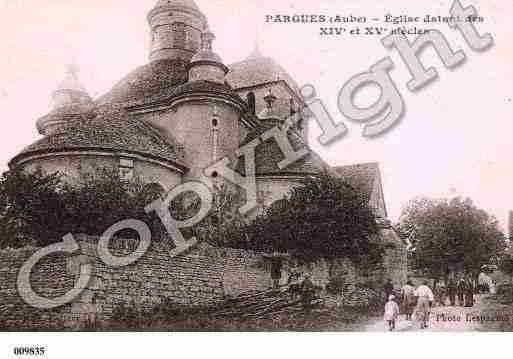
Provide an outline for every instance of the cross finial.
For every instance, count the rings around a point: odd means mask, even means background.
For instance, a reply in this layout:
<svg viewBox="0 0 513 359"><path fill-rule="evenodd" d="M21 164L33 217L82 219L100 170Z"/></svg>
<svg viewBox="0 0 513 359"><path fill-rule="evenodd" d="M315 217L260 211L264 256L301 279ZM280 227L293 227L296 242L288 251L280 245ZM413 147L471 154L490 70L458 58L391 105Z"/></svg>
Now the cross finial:
<svg viewBox="0 0 513 359"><path fill-rule="evenodd" d="M210 31L210 29L208 25L206 25L203 31L201 36L202 40L202 50L211 51L212 51L213 47L213 42L216 38L214 34Z"/></svg>

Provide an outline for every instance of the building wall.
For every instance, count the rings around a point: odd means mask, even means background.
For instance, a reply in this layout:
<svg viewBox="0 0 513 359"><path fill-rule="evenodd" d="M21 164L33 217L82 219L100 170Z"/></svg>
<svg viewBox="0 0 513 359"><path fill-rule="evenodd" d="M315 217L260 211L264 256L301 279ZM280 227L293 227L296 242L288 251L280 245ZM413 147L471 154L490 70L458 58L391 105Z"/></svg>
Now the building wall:
<svg viewBox="0 0 513 359"><path fill-rule="evenodd" d="M375 213L382 218L387 218L386 208L385 206L384 199L382 191L381 181L379 180L379 176L377 176L375 181L373 187L370 200L369 201L369 205L376 211Z"/></svg>
<svg viewBox="0 0 513 359"><path fill-rule="evenodd" d="M284 120L290 117L290 100L293 96L288 88L281 82L276 84L265 84L254 88L239 90L238 93L243 99L247 101L247 97L250 92L253 92L255 96L255 111L257 116L263 112L267 108L267 104L264 99L269 94L269 90L271 90L273 95L277 97L277 99L273 106L274 112L280 115L280 119ZM302 136L306 144L307 143L308 137L308 121L304 121L303 125ZM300 105L296 102L296 109L300 111Z"/></svg>
<svg viewBox="0 0 513 359"><path fill-rule="evenodd" d="M79 155L78 155L51 156L35 159L23 165L26 171L34 171L40 167L45 173L50 174L58 172L64 175L63 179L75 184L83 173L92 173L101 168L119 168L120 156ZM181 174L177 172L156 163L138 159L134 159L133 164L134 164L133 171L134 177L139 177L144 183L159 183L164 189L168 190L181 183ZM123 156L122 158L131 158Z"/></svg>
<svg viewBox="0 0 513 359"><path fill-rule="evenodd" d="M255 214L263 212L266 207L269 207L275 202L282 199L294 188L303 185L298 179L292 179L273 177L265 178L267 177L259 177L256 182L257 186L257 196L259 204L258 208Z"/></svg>
<svg viewBox="0 0 513 359"><path fill-rule="evenodd" d="M205 25L204 20L197 16L176 10L171 12L163 12L155 16L151 20L151 38L150 61L169 58L180 58L188 61L195 54L199 47L201 40L201 30Z"/></svg>
<svg viewBox="0 0 513 359"><path fill-rule="evenodd" d="M214 103L189 102L178 106L173 110L162 112L157 112L141 115L141 119L160 131L167 138L184 146L185 160L190 170L187 174L187 179L196 179L201 177L204 169L210 166L213 162L214 129L212 123L214 116ZM240 120L240 114L235 108L223 103L217 103L218 122L217 133L217 160L227 156L231 161L236 161L235 152L239 147L240 141L247 132Z"/></svg>

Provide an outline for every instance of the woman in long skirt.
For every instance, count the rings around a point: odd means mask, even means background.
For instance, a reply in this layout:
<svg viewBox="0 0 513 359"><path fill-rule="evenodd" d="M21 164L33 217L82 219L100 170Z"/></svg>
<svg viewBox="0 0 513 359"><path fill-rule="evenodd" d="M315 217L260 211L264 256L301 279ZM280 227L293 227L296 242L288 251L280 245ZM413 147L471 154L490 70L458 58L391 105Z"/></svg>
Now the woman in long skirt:
<svg viewBox="0 0 513 359"><path fill-rule="evenodd" d="M469 278L467 281L466 285L465 298L465 307L473 307L474 303L474 286L471 279Z"/></svg>
<svg viewBox="0 0 513 359"><path fill-rule="evenodd" d="M411 281L409 280L408 280L405 286L403 286L401 290L403 307L406 316L406 320L412 320L412 316L416 303L416 298L414 294L415 290Z"/></svg>

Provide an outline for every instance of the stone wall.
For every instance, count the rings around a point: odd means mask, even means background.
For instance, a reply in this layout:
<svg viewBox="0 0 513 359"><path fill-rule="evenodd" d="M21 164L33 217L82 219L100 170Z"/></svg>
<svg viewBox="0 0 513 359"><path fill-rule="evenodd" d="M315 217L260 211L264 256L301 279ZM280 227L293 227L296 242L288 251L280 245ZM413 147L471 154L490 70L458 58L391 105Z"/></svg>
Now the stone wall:
<svg viewBox="0 0 513 359"><path fill-rule="evenodd" d="M189 307L210 307L244 292L266 290L272 286L270 274L271 265L270 256L263 253L235 249L219 248L200 244L184 254L174 257L169 256L169 248L165 243L152 242L149 251L133 264L118 268L105 265L100 259L96 251L98 238L77 234L76 239L82 249L72 255L56 254L44 258L32 270L31 283L35 291L41 296L51 298L59 297L71 290L79 275L81 264L92 264L92 277L80 296L74 302L52 310L35 309L26 304L19 296L16 286L17 276L21 266L40 248L9 249L0 251L0 329L22 330L72 328L88 321L107 320L111 317L115 308L122 304L127 304L147 311L164 302ZM367 266L356 266L343 257L330 262L323 259L313 263L299 265L300 272L310 273L313 283L324 289L333 278L342 279L351 290L357 284L377 284L376 290L388 278L392 278L396 287L405 283L407 266L401 267L406 254L405 248L398 245L389 248L383 262L371 268ZM138 244L138 240L116 239L111 241L111 253L116 256L125 256L133 252ZM292 261L283 254L284 262L281 284L286 284Z"/></svg>
<svg viewBox="0 0 513 359"><path fill-rule="evenodd" d="M2 315L0 325L10 328L25 327L31 329L44 328L52 325L73 327L78 323L89 320L110 318L115 308L121 304L133 304L142 309L149 310L163 301L191 307L209 307L229 297L251 290L264 290L271 286L270 276L261 253L228 249L221 249L203 245L199 245L188 253L171 258L168 253L170 249L163 244L153 242L148 252L136 262L127 266L115 268L105 265L99 258L96 252L98 238L80 235L74 237L80 243L81 251L71 256L64 254L57 254L44 258L32 271L31 282L36 292L42 296L52 298L60 296L71 290L80 272L80 264L92 263L93 271L92 278L80 296L72 303L54 310L44 310L32 308L25 303L18 294L16 286L17 275L24 262L40 248L32 248L0 251L0 311ZM127 240L119 239L113 241L112 254L118 256L123 256L132 252L138 244L138 240Z"/></svg>
<svg viewBox="0 0 513 359"><path fill-rule="evenodd" d="M18 294L17 287L17 281L18 273L22 266L38 248L28 247L17 250L8 249L0 251L0 329L13 328L17 330L50 329L60 327L63 323L64 314L69 313L70 306L63 307L53 310L40 310L32 307L25 303ZM73 287L74 275L68 271L67 257L61 255L51 255L42 259L33 269L31 279L32 287L39 295L53 298L63 295Z"/></svg>

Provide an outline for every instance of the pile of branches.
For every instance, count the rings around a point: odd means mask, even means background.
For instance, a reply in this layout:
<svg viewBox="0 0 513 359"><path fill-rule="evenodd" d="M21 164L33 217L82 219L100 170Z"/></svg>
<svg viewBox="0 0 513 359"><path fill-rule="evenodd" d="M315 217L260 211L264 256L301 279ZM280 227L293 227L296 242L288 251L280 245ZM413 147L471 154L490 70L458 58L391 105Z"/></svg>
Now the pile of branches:
<svg viewBox="0 0 513 359"><path fill-rule="evenodd" d="M317 295L309 295L305 297L306 294L296 287L292 286L284 286L277 289L272 289L260 292L248 292L240 295L223 303L212 315L218 318L243 319L267 319L282 314L288 314L301 313L314 310L321 311L321 307L323 300Z"/></svg>

